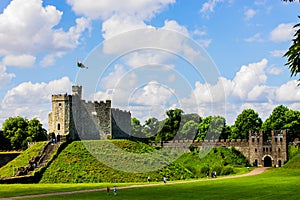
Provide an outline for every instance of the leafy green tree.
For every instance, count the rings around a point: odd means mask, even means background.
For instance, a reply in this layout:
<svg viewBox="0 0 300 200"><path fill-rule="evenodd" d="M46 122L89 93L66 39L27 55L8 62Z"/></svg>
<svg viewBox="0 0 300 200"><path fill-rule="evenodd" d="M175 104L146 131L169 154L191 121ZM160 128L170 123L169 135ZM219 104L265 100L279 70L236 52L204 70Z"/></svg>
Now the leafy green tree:
<svg viewBox="0 0 300 200"><path fill-rule="evenodd" d="M208 140L215 139L219 139L222 134L223 134L225 127L226 121L224 117L218 116L209 116L205 118L204 118L198 127L198 134L196 139L199 140L210 139Z"/></svg>
<svg viewBox="0 0 300 200"><path fill-rule="evenodd" d="M289 141L293 141L293 139L300 136L299 134L300 128L300 111L294 111L282 105L280 105L273 109L271 115L267 118L263 124L262 128L267 131L269 136L270 136L270 131L273 130L283 130L288 129L288 139Z"/></svg>
<svg viewBox="0 0 300 200"><path fill-rule="evenodd" d="M10 149L17 150L23 149L23 150L27 148L27 143L29 142L33 142L47 140L47 137L46 130L42 128L42 126L38 120L37 119L33 119L29 121L25 118L19 116L17 117L11 117L6 120L5 121L2 126L3 130L3 134L5 138L9 141Z"/></svg>
<svg viewBox="0 0 300 200"><path fill-rule="evenodd" d="M262 126L262 129L266 131L276 130L280 130L284 129L285 124L287 123L287 119L285 115L286 115L285 113L290 110L285 106L281 105L280 105L276 107L275 107L270 115L264 122Z"/></svg>
<svg viewBox="0 0 300 200"><path fill-rule="evenodd" d="M44 141L48 139L47 134L46 128L45 130L42 126L42 125L38 119L34 118L28 122L28 136L26 140L29 142L36 141Z"/></svg>
<svg viewBox="0 0 300 200"><path fill-rule="evenodd" d="M199 115L195 113L190 113L192 114L183 114L181 117L181 124L183 124L183 125L187 122L192 121L190 120L194 121L194 122L199 124L202 120L202 119Z"/></svg>
<svg viewBox="0 0 300 200"><path fill-rule="evenodd" d="M6 138L10 141L10 145L11 149L15 150L26 149L27 147L26 139L27 137L27 132L28 120L25 118L19 116L17 117L11 117L4 122L2 126L5 138Z"/></svg>
<svg viewBox="0 0 300 200"><path fill-rule="evenodd" d="M139 138L145 138L145 136L142 131L142 126L139 120L138 119L133 117L132 119L131 117L131 132L132 136Z"/></svg>
<svg viewBox="0 0 300 200"><path fill-rule="evenodd" d="M161 144L163 144L163 141L168 141L173 139L176 135L181 125L181 117L183 112L181 109L175 108L177 109L171 109L165 112L167 113L168 118L167 118L161 122L160 121L160 125L156 138L157 141L161 141Z"/></svg>
<svg viewBox="0 0 300 200"><path fill-rule="evenodd" d="M180 132L180 139L187 139L192 140L196 137L198 130L198 123L197 123L193 120L189 120L191 121L186 122L183 126Z"/></svg>
<svg viewBox="0 0 300 200"><path fill-rule="evenodd" d="M149 137L153 137L157 134L159 127L159 120L153 117L154 118L150 118L146 120L144 125L143 126L143 130L142 130L146 137L151 138Z"/></svg>
<svg viewBox="0 0 300 200"><path fill-rule="evenodd" d="M293 141L295 138L299 138L300 136L300 111L296 110L289 110L285 112L285 119L286 123L283 127L283 129L287 129L288 131L288 139L289 141Z"/></svg>
<svg viewBox="0 0 300 200"><path fill-rule="evenodd" d="M239 114L232 128L230 139L247 139L249 135L249 131L252 130L260 130L262 125L262 121L257 112L256 112L252 109L244 109L241 114Z"/></svg>
<svg viewBox="0 0 300 200"><path fill-rule="evenodd" d="M289 68L291 73L291 76L296 76L299 72L300 74L300 31L299 26L300 28L300 23L297 24L293 27L298 29L294 35L294 39L292 39L292 44L284 56L287 57L288 60L286 64ZM300 16L297 17L300 18ZM297 80L300 81L300 79Z"/></svg>

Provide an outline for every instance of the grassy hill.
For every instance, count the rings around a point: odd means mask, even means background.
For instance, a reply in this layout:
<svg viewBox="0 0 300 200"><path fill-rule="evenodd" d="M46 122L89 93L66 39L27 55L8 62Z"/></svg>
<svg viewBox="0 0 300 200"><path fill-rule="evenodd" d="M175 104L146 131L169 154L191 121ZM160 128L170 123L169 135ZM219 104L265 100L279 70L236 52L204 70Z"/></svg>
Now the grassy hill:
<svg viewBox="0 0 300 200"><path fill-rule="evenodd" d="M110 141L84 141L84 145L82 141L75 141L68 145L59 155L46 170L40 182L43 183L81 183L118 182L145 182L147 177L150 176L152 181L161 181L165 175L168 180L177 180L188 179L205 176L207 171L216 170L218 175L225 174L235 173L234 166L245 166L248 160L239 152L233 149L222 148L214 149L205 157L201 159L197 152L187 153L183 154L179 159L174 162L169 162L164 155L169 152L162 152L153 158L148 156L152 153L155 154L158 150L155 148L139 142L135 142L127 140L114 140ZM147 169L147 166L159 166L159 164L165 164L163 168L155 171L142 173L124 172L124 170L118 170L112 165L117 162L122 164L129 169ZM111 147L112 144L120 148L118 149Z"/></svg>
<svg viewBox="0 0 300 200"><path fill-rule="evenodd" d="M36 144L26 150L13 160L4 166L0 168L0 178L3 177L7 177L14 176L15 173L18 168L26 166L31 158L38 155L39 152L45 144L47 142L37 142Z"/></svg>

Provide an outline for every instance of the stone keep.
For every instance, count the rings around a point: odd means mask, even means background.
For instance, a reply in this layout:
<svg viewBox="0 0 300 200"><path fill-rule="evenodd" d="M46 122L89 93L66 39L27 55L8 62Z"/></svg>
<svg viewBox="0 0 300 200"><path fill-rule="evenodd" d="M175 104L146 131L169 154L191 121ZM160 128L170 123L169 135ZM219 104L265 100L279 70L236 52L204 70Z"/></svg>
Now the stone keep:
<svg viewBox="0 0 300 200"><path fill-rule="evenodd" d="M48 115L49 127L49 133L54 133L63 137L67 137L72 140L83 139L98 139L111 137L112 138L128 138L131 134L131 113L114 108L111 108L111 100L101 101L94 101L94 102L82 100L82 86L72 86L72 95L64 94L52 95L52 112Z"/></svg>

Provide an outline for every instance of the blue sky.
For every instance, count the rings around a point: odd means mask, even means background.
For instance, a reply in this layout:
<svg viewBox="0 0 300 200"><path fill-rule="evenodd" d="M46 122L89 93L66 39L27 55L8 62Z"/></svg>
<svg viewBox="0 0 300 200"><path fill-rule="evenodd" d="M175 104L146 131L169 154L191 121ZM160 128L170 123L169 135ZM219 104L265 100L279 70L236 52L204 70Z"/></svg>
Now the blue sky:
<svg viewBox="0 0 300 200"><path fill-rule="evenodd" d="M101 100L112 99L113 106L126 110L130 110L133 116L143 121L152 116L163 119L165 110L179 106L187 113L197 113L204 117L210 115L221 115L226 118L228 124L232 124L237 116L246 108L252 108L264 119L269 116L274 107L282 104L296 110L300 108L300 92L296 81L297 77L291 77L285 64L286 58L282 57L290 45L294 31L292 26L299 22L300 2L288 3L278 0L245 1L237 0L208 0L204 1L188 0L129 0L125 1L109 0L96 1L90 0L0 0L0 125L7 117L20 115L29 118L38 117L47 128L47 116L51 109L51 94L71 92L71 84L82 84L87 87L91 86L91 91L86 88L84 99ZM84 61L90 69L77 69L76 64L77 59ZM104 59L112 59L109 65L101 66L105 61L99 57L92 57L98 53L107 57ZM202 55L207 61L207 65L198 60ZM153 32L146 37L148 29ZM123 53L123 49L132 51ZM215 81L208 81L211 76ZM151 44L154 48L147 49ZM95 75L95 79L89 78Z"/></svg>

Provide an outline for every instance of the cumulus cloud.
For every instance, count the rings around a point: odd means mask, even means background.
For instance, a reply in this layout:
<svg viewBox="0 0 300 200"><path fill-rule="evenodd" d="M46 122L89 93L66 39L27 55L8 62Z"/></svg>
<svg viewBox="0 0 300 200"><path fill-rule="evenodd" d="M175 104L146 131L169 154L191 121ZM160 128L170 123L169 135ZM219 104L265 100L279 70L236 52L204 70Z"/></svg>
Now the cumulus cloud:
<svg viewBox="0 0 300 200"><path fill-rule="evenodd" d="M151 1L147 0L143 0L135 1L137 0L121 1L115 0L105 1L83 0L67 0L67 3L72 6L72 8L75 12L75 13L87 16L88 18L95 19L100 18L105 20L115 14L126 14L133 15L140 19L144 20L146 19L150 19L156 14L160 12L170 4L177 2L174 0L153 0Z"/></svg>
<svg viewBox="0 0 300 200"><path fill-rule="evenodd" d="M252 63L248 65L244 65L240 68L239 72L237 72L233 80L233 94L238 97L242 99L246 99L248 95L249 92L257 85L266 83L267 79L267 77L264 70L267 66L268 61L267 59L263 59L262 61L256 63Z"/></svg>
<svg viewBox="0 0 300 200"><path fill-rule="evenodd" d="M64 77L58 80L54 80L47 83L44 82L40 83L24 82L8 91L4 97L0 105L1 108L0 113L3 119L0 120L4 120L6 118L13 116L19 116L17 115L24 116L30 118L34 117L39 116L40 120L46 125L48 113L51 111L51 94L59 94L69 92L71 88L72 84L68 77Z"/></svg>
<svg viewBox="0 0 300 200"><path fill-rule="evenodd" d="M41 53L46 53L56 55L60 55L74 48L79 44L79 40L81 33L89 27L89 23L87 19L81 18L76 19L76 25L71 27L66 31L60 28L55 28L60 22L63 13L55 8L57 7L49 5L43 7L41 0L29 0L25 2L22 0L14 0L5 8L2 14L0 14L0 32L2 33L0 39L0 55L5 56L9 56L4 60L9 64L20 66L27 66L33 63L35 56ZM24 64L16 61L16 57L24 57Z"/></svg>
<svg viewBox="0 0 300 200"><path fill-rule="evenodd" d="M283 24L279 24L276 28L271 31L270 36L270 40L274 42L283 42L292 40L293 36L295 32L293 31L295 31L293 27L294 26L293 23L286 23L288 24L281 23Z"/></svg>
<svg viewBox="0 0 300 200"><path fill-rule="evenodd" d="M24 55L9 55L5 56L3 60L3 64L7 66L27 67L33 67L34 63L35 63L36 57L26 54L22 54Z"/></svg>
<svg viewBox="0 0 300 200"><path fill-rule="evenodd" d="M251 9L247 9L244 13L245 19L248 20L249 20L254 17L257 13L255 10Z"/></svg>
<svg viewBox="0 0 300 200"><path fill-rule="evenodd" d="M298 85L297 87L298 83L295 79L284 84L277 88L276 88L275 92L275 96L276 100L283 102L295 102L299 103L300 99L300 91Z"/></svg>
<svg viewBox="0 0 300 200"><path fill-rule="evenodd" d="M11 79L15 77L15 74L11 73L7 73L6 70L6 66L2 64L0 64L0 89L7 85L11 80Z"/></svg>

